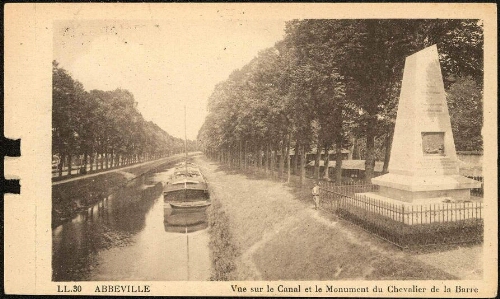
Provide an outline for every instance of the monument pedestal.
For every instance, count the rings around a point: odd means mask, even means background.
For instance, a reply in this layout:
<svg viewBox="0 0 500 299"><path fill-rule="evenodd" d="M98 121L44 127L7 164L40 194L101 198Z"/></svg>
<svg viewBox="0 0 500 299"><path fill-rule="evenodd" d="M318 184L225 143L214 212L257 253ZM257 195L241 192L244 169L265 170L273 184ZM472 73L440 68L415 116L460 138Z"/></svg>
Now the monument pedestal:
<svg viewBox="0 0 500 299"><path fill-rule="evenodd" d="M388 170L389 173L372 179L372 183L379 186L379 192L358 193L350 204L356 208L396 220L410 225L437 222L457 221L481 218L481 203L470 199L470 189L482 187L480 182L459 175L459 170L442 76L436 46L434 45L406 58L400 97Z"/></svg>
<svg viewBox="0 0 500 299"><path fill-rule="evenodd" d="M470 200L470 188L479 188L481 183L477 181L458 175L444 175L428 176L422 177L401 175L389 173L385 175L372 179L373 184L379 185L379 195L391 199L410 203L416 201L424 199L450 199L456 201Z"/></svg>

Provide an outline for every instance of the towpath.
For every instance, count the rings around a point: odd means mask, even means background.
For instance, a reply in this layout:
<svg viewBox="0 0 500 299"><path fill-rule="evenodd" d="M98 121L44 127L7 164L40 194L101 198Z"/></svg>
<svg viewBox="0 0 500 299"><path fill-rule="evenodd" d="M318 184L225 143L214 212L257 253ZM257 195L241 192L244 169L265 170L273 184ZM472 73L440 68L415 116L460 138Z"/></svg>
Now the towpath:
<svg viewBox="0 0 500 299"><path fill-rule="evenodd" d="M200 166L210 185L211 197L221 202L223 208L229 216L230 226L234 244L238 247L240 254L237 260L236 280L411 280L482 279L481 245L455 248L447 251L420 253L404 252L364 231L346 221L338 219L332 213L313 209L313 203L308 190L302 190L288 186L282 183L253 175L241 173L226 169L218 164L198 157L195 162Z"/></svg>
<svg viewBox="0 0 500 299"><path fill-rule="evenodd" d="M184 156L184 154L179 154L171 156L162 158L155 160L135 164L123 167L107 170L94 173L90 174L82 175L54 182L52 182L52 186L67 183L73 181L84 179L104 174L108 173L117 172L124 172L124 170L140 167L153 164L157 164L159 165L166 162L177 159ZM191 157L194 153L190 153ZM128 174L123 174L126 175Z"/></svg>

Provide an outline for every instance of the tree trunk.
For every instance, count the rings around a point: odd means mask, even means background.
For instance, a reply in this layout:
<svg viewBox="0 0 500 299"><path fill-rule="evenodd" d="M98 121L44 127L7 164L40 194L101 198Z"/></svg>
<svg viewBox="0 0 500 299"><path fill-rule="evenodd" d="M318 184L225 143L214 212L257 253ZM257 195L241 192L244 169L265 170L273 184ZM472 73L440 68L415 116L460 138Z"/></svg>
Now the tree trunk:
<svg viewBox="0 0 500 299"><path fill-rule="evenodd" d="M269 143L266 143L266 149L264 163L265 172L267 175L269 168Z"/></svg>
<svg viewBox="0 0 500 299"><path fill-rule="evenodd" d="M283 139L280 144L280 149L279 166L279 172L278 177L281 178L283 177L284 169L284 162L285 156L284 158L285 152L285 142Z"/></svg>
<svg viewBox="0 0 500 299"><path fill-rule="evenodd" d="M306 167L305 169L306 161L306 154L305 147L306 146L302 145L300 147L300 185L303 186L305 181Z"/></svg>
<svg viewBox="0 0 500 299"><path fill-rule="evenodd" d="M111 148L111 158L110 167L112 168L114 165L114 148Z"/></svg>
<svg viewBox="0 0 500 299"><path fill-rule="evenodd" d="M93 171L94 155L93 149L91 150L90 159L90 164L89 171Z"/></svg>
<svg viewBox="0 0 500 299"><path fill-rule="evenodd" d="M236 167L235 166L235 149L232 145L230 148L230 159L231 157L230 163L232 168Z"/></svg>
<svg viewBox="0 0 500 299"><path fill-rule="evenodd" d="M290 151L291 143L291 134L289 131L288 136L288 138L286 148L286 156L287 174L287 183L290 183L291 169Z"/></svg>
<svg viewBox="0 0 500 299"><path fill-rule="evenodd" d="M323 179L327 180L328 182L329 178L329 145L325 144L324 146L325 156L326 154L324 161L324 166Z"/></svg>
<svg viewBox="0 0 500 299"><path fill-rule="evenodd" d="M316 152L314 170L314 179L319 180L320 176L320 169L321 151L321 142L319 138L318 139L316 146Z"/></svg>
<svg viewBox="0 0 500 299"><path fill-rule="evenodd" d="M61 156L59 162L58 169L59 173L59 177L63 176L62 175L63 167L65 159L66 158L64 154L61 153Z"/></svg>
<svg viewBox="0 0 500 299"><path fill-rule="evenodd" d="M233 146L231 146L229 150L230 156L230 167L233 168L235 163L234 164L235 160L235 150Z"/></svg>
<svg viewBox="0 0 500 299"><path fill-rule="evenodd" d="M238 165L241 170L244 165L243 158L243 157L242 140L240 140L239 143L239 161Z"/></svg>
<svg viewBox="0 0 500 299"><path fill-rule="evenodd" d="M393 135L394 133L394 129L392 128L387 134L385 141L385 155L384 159L383 170L382 172L383 174L388 173L388 169L390 158L391 151L392 145Z"/></svg>
<svg viewBox="0 0 500 299"><path fill-rule="evenodd" d="M279 172L279 168L278 153L279 149L280 151L280 146L279 142L276 142L276 144L274 146L273 164L273 169L275 170L277 175L280 175L277 172Z"/></svg>
<svg viewBox="0 0 500 299"><path fill-rule="evenodd" d="M272 142L270 145L270 170L271 176L274 176L275 167L274 160L275 158L274 145Z"/></svg>
<svg viewBox="0 0 500 299"><path fill-rule="evenodd" d="M243 165L245 170L247 169L248 165L248 146L247 141L245 141L244 152L244 165Z"/></svg>
<svg viewBox="0 0 500 299"><path fill-rule="evenodd" d="M342 178L342 138L341 136L337 138L336 145L336 157L335 176L335 180L336 184L341 184Z"/></svg>
<svg viewBox="0 0 500 299"><path fill-rule="evenodd" d="M298 175L299 164L299 160L300 144L298 139L297 138L295 145L295 150L294 148L295 153L294 156L293 173L294 175Z"/></svg>
<svg viewBox="0 0 500 299"><path fill-rule="evenodd" d="M57 168L58 176L61 177L62 176L63 162L64 154L63 156L62 140L59 135L59 133L60 132L56 131L57 145L57 152L59 155L59 162L57 166Z"/></svg>
<svg viewBox="0 0 500 299"><path fill-rule="evenodd" d="M108 152L106 148L104 153L105 157L105 165L106 169L109 169L108 156Z"/></svg>
<svg viewBox="0 0 500 299"><path fill-rule="evenodd" d="M104 150L105 149L101 148L101 157L100 166L101 170L103 169L104 165Z"/></svg>
<svg viewBox="0 0 500 299"><path fill-rule="evenodd" d="M66 155L68 156L68 175L71 175L72 167L72 155L70 154Z"/></svg>
<svg viewBox="0 0 500 299"><path fill-rule="evenodd" d="M260 171L262 168L262 146L260 143L257 150L257 166Z"/></svg>
<svg viewBox="0 0 500 299"><path fill-rule="evenodd" d="M257 146L253 145L251 148L252 158L253 156L252 162L254 169L258 167L258 160L257 156L258 150Z"/></svg>
<svg viewBox="0 0 500 299"><path fill-rule="evenodd" d="M367 183L371 183L371 179L374 177L375 157L375 149L374 145L375 133L375 124L376 120L375 120L374 116L370 116L368 123L368 126L366 132L366 149L365 172L365 180Z"/></svg>
<svg viewBox="0 0 500 299"><path fill-rule="evenodd" d="M86 173L87 171L88 158L88 154L86 151L84 154L83 169L83 173Z"/></svg>

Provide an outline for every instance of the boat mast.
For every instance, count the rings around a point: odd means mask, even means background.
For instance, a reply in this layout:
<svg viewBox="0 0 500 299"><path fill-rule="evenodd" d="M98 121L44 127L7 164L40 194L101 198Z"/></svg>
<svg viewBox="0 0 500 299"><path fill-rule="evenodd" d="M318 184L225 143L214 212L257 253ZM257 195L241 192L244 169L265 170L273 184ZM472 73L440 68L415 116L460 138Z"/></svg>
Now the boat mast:
<svg viewBox="0 0 500 299"><path fill-rule="evenodd" d="M187 165L188 161L187 142L187 135L186 130L187 132L186 125L186 105L184 105L184 118L185 136L184 144L185 146L185 163L186 179L187 180L188 174L188 169ZM187 198L187 182L186 180L185 184L185 195Z"/></svg>

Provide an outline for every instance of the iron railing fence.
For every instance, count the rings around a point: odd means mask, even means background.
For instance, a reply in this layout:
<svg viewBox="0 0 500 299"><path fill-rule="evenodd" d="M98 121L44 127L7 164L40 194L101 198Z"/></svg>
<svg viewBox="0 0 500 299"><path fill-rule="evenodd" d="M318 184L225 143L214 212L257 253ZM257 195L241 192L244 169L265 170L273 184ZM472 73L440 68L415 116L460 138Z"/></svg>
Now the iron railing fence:
<svg viewBox="0 0 500 299"><path fill-rule="evenodd" d="M483 234L483 204L479 201L448 202L423 204L396 203L374 198L362 193L378 191L378 186L360 182L337 185L328 182L321 185L321 207L336 214L340 217L358 225L369 232L402 248L417 246L457 243L481 242Z"/></svg>

